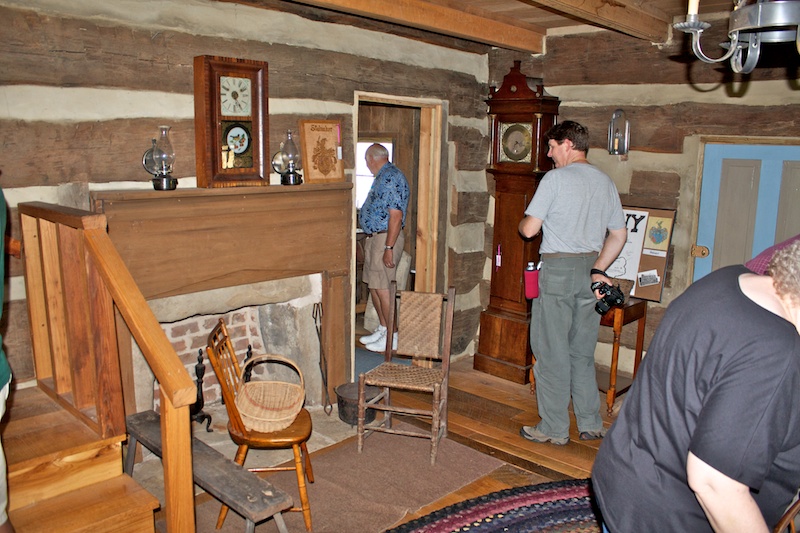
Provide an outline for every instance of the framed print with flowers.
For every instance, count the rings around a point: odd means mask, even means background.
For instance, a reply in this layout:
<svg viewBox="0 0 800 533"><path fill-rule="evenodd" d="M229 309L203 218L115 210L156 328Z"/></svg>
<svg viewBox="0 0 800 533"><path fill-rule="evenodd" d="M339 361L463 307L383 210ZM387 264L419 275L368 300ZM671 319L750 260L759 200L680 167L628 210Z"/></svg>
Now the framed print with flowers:
<svg viewBox="0 0 800 533"><path fill-rule="evenodd" d="M299 123L304 179L306 183L340 182L345 180L342 156L341 127L340 121L330 120L301 120Z"/></svg>

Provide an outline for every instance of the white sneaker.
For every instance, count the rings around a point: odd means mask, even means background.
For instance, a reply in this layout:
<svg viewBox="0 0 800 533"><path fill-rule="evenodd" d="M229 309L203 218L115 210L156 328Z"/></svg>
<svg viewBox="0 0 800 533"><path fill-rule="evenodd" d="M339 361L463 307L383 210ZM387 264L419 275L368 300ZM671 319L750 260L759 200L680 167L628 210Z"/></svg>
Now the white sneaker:
<svg viewBox="0 0 800 533"><path fill-rule="evenodd" d="M372 343L376 341L380 338L383 338L385 341L385 333L387 328L384 326L379 324L378 328L371 334L360 337L359 340L364 345Z"/></svg>
<svg viewBox="0 0 800 533"><path fill-rule="evenodd" d="M386 347L386 338L387 332L385 328L380 332L380 336L372 342L365 344L365 348L370 351L377 352L384 352Z"/></svg>
<svg viewBox="0 0 800 533"><path fill-rule="evenodd" d="M386 347L386 343L385 332L384 333L384 337L372 343L365 345L365 349L375 352L384 352ZM396 331L393 335L392 347L393 351L397 349L397 335Z"/></svg>

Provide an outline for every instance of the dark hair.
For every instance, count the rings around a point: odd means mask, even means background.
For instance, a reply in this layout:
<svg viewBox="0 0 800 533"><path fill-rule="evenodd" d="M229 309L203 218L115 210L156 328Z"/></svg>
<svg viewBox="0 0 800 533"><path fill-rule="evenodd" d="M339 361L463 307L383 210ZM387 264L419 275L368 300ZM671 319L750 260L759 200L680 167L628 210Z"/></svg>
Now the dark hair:
<svg viewBox="0 0 800 533"><path fill-rule="evenodd" d="M589 135L588 130L585 126L573 121L568 120L555 125L548 130L545 134L545 141L553 140L562 145L564 140L569 139L572 143L575 149L579 151L588 152L589 148Z"/></svg>

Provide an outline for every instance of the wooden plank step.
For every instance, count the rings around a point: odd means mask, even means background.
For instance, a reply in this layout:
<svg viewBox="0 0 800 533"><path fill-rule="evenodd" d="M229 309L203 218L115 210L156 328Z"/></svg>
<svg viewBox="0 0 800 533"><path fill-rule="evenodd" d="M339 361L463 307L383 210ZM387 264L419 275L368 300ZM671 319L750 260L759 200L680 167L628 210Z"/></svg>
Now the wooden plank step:
<svg viewBox="0 0 800 533"><path fill-rule="evenodd" d="M3 445L10 471L18 464L25 468L26 464L38 462L41 457L56 457L62 454L64 450L77 450L92 448L100 438L97 433L62 407L58 403L37 387L13 390L7 405L8 419L3 430ZM125 436L120 434L118 441L124 440Z"/></svg>
<svg viewBox="0 0 800 533"><path fill-rule="evenodd" d="M193 436L192 441L192 461L193 477L196 484L248 520L248 530L256 524L271 517L275 519L280 531L286 531L281 512L293 506L292 498L286 493L276 488L266 480L245 469ZM150 410L128 416L126 422L130 440L125 466L126 473L132 473L135 447L135 443L139 442L158 456L162 458L162 452L159 414Z"/></svg>
<svg viewBox="0 0 800 533"><path fill-rule="evenodd" d="M3 428L3 445L8 463L9 510L21 508L45 499L105 480L118 477L122 474L122 441L126 438L125 434L103 439L93 430L37 387L14 390L10 397L7 410L9 419Z"/></svg>
<svg viewBox="0 0 800 533"><path fill-rule="evenodd" d="M159 506L158 500L127 475L120 475L114 478L47 499L25 507L14 510L9 513L10 520L17 531L29 533L51 533L55 531L67 533L137 533L155 530L154 521L154 512Z"/></svg>

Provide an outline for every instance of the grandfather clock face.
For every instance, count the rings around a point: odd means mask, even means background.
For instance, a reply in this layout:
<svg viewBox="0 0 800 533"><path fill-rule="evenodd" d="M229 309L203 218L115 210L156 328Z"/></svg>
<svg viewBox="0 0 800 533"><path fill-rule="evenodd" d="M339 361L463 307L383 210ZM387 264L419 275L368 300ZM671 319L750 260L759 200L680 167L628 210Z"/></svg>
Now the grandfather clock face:
<svg viewBox="0 0 800 533"><path fill-rule="evenodd" d="M499 129L500 145L499 162L525 163L530 163L532 156L532 124L528 123L501 123Z"/></svg>

